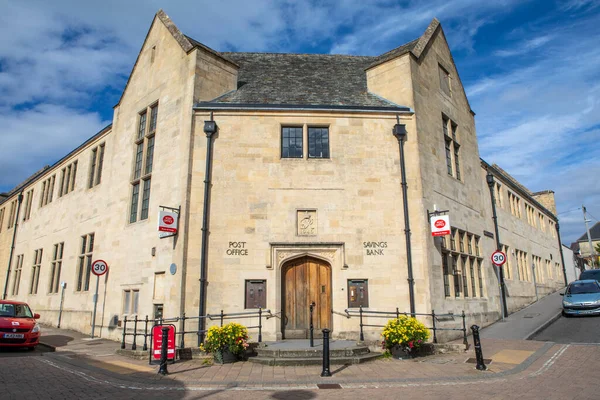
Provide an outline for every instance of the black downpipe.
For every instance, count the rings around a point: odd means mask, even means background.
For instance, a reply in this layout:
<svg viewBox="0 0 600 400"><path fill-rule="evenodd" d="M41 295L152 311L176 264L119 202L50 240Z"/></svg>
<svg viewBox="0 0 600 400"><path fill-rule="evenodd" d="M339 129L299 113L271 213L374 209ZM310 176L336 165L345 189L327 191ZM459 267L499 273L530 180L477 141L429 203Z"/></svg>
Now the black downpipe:
<svg viewBox="0 0 600 400"><path fill-rule="evenodd" d="M409 217L407 185L405 166L404 142L406 141L407 132L404 124L399 124L399 117L397 117L397 123L394 127L393 132L399 143L400 155L401 177L402 194L403 198L404 218L405 228L406 248L408 275L410 310L411 316L415 317L414 280L412 266L411 235Z"/></svg>
<svg viewBox="0 0 600 400"><path fill-rule="evenodd" d="M207 139L207 147L205 173L204 186L204 201L203 205L202 234L201 256L200 269L200 288L199 311L199 323L198 346L203 343L205 335L204 332L206 325L206 319L202 317L206 315L206 306L207 292L206 288L207 280L207 262L208 240L208 226L210 191L211 182L212 152L212 137L216 131L216 124L213 120L213 114L211 111L210 121L205 121L204 129Z"/></svg>
<svg viewBox="0 0 600 400"><path fill-rule="evenodd" d="M564 278L564 283L566 287L568 283L568 282L564 258L562 247L562 244L560 234L560 230L558 221L556 221L556 228L558 241L561 259L563 272Z"/></svg>
<svg viewBox="0 0 600 400"><path fill-rule="evenodd" d="M497 219L496 204L494 190L495 181L490 171L486 176L486 180L489 187L491 199L492 212L493 216L492 216L494 224L496 244L496 250L501 252L501 244L499 236L499 228ZM498 272L498 276L500 285L500 292L502 307L503 318L508 316L508 311L506 301L504 275L503 271L503 267L499 266L495 266Z"/></svg>
<svg viewBox="0 0 600 400"><path fill-rule="evenodd" d="M13 253L14 251L17 232L19 219L20 210L23 199L23 195L21 191L18 196L18 202L15 219L12 241L9 257L6 277L3 295L3 301L7 298L8 287L11 268Z"/></svg>

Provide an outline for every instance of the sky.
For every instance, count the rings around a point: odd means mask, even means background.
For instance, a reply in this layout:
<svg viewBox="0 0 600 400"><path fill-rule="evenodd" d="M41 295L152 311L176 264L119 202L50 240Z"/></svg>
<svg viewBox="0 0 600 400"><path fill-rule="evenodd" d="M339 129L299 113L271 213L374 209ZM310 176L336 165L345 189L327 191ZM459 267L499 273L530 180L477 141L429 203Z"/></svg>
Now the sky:
<svg viewBox="0 0 600 400"><path fill-rule="evenodd" d="M567 245L585 233L581 205L586 205L593 225L600 216L600 12L600 0L432 0L428 1L350 0L252 0L195 1L119 0L88 2L78 0L18 1L0 0L0 143L0 192L8 191L46 164L51 165L112 121L112 105L117 103L155 13L162 7L182 32L218 51L244 51L378 55L420 36L434 16L440 20L472 108L476 113L476 123L481 156L490 163L497 163L533 191L551 189L555 192L563 242Z"/></svg>

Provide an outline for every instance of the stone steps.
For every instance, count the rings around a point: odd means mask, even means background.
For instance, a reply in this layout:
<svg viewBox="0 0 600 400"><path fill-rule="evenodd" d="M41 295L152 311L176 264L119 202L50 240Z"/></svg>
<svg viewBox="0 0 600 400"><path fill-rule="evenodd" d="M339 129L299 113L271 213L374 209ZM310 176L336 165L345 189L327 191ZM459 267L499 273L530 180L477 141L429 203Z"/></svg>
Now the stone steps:
<svg viewBox="0 0 600 400"><path fill-rule="evenodd" d="M248 361L265 365L322 365L323 352L320 346L311 348L306 346L293 346L278 344L272 345L264 344L259 346L255 349L256 357L250 357ZM377 358L382 354L377 352L371 352L367 346L351 343L346 345L330 348L330 364L356 364L372 360Z"/></svg>

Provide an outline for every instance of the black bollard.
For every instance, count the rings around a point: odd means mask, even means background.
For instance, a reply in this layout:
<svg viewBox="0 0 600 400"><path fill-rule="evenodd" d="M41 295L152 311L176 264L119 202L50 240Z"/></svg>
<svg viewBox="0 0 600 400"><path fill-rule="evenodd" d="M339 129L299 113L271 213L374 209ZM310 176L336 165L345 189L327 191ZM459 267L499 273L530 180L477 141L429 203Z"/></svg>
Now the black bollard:
<svg viewBox="0 0 600 400"><path fill-rule="evenodd" d="M169 327L163 325L162 332L161 351L160 366L158 372L159 374L166 375L168 374L167 365L168 338Z"/></svg>
<svg viewBox="0 0 600 400"><path fill-rule="evenodd" d="M476 358L477 364L476 369L482 371L487 369L486 364L485 366L484 361L482 353L480 340L479 333L479 327L476 325L472 325L471 328L473 335L473 339L476 356Z"/></svg>
<svg viewBox="0 0 600 400"><path fill-rule="evenodd" d="M329 337L330 329L322 329L323 337L323 368L322 372L320 376L323 377L328 377L332 376L330 370L330 365L329 342Z"/></svg>
<svg viewBox="0 0 600 400"><path fill-rule="evenodd" d="M127 318L125 315L124 320L123 327L122 338L121 349L125 349L126 345L125 344L126 328L127 324Z"/></svg>
<svg viewBox="0 0 600 400"><path fill-rule="evenodd" d="M314 332L313 317L313 313L315 305L316 305L314 301L310 304L309 308L310 312L310 338L309 336L310 342L310 346L311 348L314 347Z"/></svg>

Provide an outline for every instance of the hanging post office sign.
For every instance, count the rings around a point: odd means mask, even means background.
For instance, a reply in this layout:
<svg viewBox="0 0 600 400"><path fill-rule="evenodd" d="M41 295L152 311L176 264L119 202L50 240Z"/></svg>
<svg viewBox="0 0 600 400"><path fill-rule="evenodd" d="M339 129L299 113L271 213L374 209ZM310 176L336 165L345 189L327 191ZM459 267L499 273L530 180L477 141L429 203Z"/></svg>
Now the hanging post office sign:
<svg viewBox="0 0 600 400"><path fill-rule="evenodd" d="M158 228L160 238L176 235L178 231L178 213L176 212L161 210L159 213L158 224Z"/></svg>
<svg viewBox="0 0 600 400"><path fill-rule="evenodd" d="M443 236L451 234L451 229L449 221L449 215L438 215L430 217L432 236Z"/></svg>

